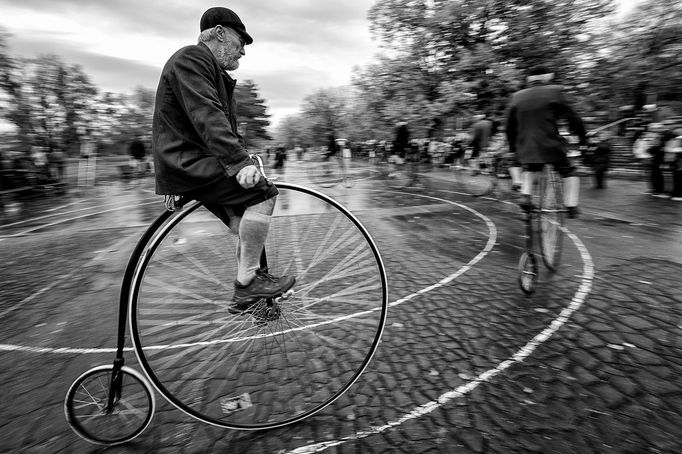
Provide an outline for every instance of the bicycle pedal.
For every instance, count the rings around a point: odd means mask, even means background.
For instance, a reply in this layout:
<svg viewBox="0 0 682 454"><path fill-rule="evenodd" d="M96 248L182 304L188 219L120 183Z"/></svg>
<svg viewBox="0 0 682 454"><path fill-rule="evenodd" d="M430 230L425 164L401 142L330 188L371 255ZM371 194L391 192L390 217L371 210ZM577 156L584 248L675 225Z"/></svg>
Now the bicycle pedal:
<svg viewBox="0 0 682 454"><path fill-rule="evenodd" d="M294 292L293 288L287 291L280 296L275 299L277 301L283 300L287 300L293 296L295 292Z"/></svg>

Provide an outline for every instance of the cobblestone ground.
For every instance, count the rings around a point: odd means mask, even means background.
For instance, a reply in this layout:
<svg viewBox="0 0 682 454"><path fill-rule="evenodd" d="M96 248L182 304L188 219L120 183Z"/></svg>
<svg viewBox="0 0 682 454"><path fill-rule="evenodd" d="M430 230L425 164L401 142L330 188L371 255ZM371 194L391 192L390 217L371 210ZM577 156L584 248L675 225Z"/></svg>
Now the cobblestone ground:
<svg viewBox="0 0 682 454"><path fill-rule="evenodd" d="M368 453L499 453L522 452L593 453L676 453L682 451L682 340L682 300L679 215L672 212L668 226L654 225L642 219L611 215L613 207L593 205L581 219L568 225L577 238L566 238L561 268L554 276L542 269L537 293L528 298L518 290L516 265L522 246L522 226L514 205L460 196L441 184L399 195L356 186L353 191L365 191L362 200L346 199L375 237L387 265L392 305L378 354L351 390L324 411L294 426L258 432L230 431L197 422L157 397L158 408L150 427L134 441L122 447L101 448L79 439L68 427L61 408L68 385L86 369L112 361L113 351L75 352L52 350L57 347L112 349L114 345L119 282L134 241L157 209L139 207L120 225L104 215L14 237L6 236L17 230L1 230L2 265L0 359L6 366L0 370L3 388L0 412L0 452L55 453L198 453L221 452L268 453L303 452ZM557 322L568 307L575 309L563 324ZM139 370L132 352L127 352L128 365ZM550 337L535 338L554 326ZM349 194L338 192L341 201Z"/></svg>

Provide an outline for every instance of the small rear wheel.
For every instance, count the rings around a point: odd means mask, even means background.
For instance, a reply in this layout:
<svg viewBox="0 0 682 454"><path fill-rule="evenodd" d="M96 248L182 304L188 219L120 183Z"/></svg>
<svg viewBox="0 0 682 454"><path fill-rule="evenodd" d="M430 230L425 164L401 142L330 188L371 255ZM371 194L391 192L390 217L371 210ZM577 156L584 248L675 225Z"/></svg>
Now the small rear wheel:
<svg viewBox="0 0 682 454"><path fill-rule="evenodd" d="M519 261L518 270L519 268L519 284L521 289L525 294L529 295L534 292L538 276L538 264L535 255L531 252L526 251L522 255Z"/></svg>
<svg viewBox="0 0 682 454"><path fill-rule="evenodd" d="M64 405L66 419L73 430L82 438L92 443L107 445L116 445L130 441L143 432L151 422L155 407L155 400L150 386L145 378L133 369L124 366L120 370L121 389L114 396L109 406L113 379L113 365L102 365L89 370L77 378L68 390Z"/></svg>
<svg viewBox="0 0 682 454"><path fill-rule="evenodd" d="M509 170L509 161L505 158L498 158L494 165L495 178L494 179L495 191L499 199L510 198L516 195L512 193L512 179Z"/></svg>

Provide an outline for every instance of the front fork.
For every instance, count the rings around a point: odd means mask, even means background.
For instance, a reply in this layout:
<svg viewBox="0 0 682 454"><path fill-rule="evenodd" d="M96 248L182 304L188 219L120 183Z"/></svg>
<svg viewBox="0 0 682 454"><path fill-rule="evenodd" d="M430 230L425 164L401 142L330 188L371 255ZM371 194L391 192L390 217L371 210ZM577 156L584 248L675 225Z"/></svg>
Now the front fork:
<svg viewBox="0 0 682 454"><path fill-rule="evenodd" d="M120 357L115 358L112 370L109 390L109 394L106 407L104 408L105 413L110 414L112 413L116 404L120 399L122 390L123 378L122 368L124 364L124 359L121 355Z"/></svg>

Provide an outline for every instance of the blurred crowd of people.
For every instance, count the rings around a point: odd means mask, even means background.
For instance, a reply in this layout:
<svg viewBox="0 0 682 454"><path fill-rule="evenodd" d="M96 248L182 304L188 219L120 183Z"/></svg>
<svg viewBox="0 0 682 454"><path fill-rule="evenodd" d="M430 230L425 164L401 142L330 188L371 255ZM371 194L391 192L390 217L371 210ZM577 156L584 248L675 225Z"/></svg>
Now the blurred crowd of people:
<svg viewBox="0 0 682 454"><path fill-rule="evenodd" d="M653 197L665 198L675 201L682 201L682 125L678 125L675 121L652 122L636 139L633 145L633 154L636 159L640 160L647 171L650 187L650 192ZM672 173L672 185L666 185L665 171Z"/></svg>
<svg viewBox="0 0 682 454"><path fill-rule="evenodd" d="M371 163L390 162L395 159L427 163L436 167L446 167L454 165L465 157L475 157L484 152L501 156L509 153L509 145L500 120L490 117L484 113L478 113L471 118L470 127L459 131L452 136L440 137L412 138L408 122L400 120L394 128L394 140L366 140L352 143L345 139L338 139L331 135L327 145L316 147L303 146L297 143L290 150L282 143L266 150L266 158L274 157L274 169L282 169L287 158L287 151L291 151L298 161L308 159L312 152L333 156L341 149L346 150L347 156L356 159L367 160ZM634 133L628 136L626 143L631 144L633 156L623 155L623 159L638 162L653 196L682 202L682 125L670 120L665 122L654 122L639 128L633 128ZM574 138L566 132L566 140L571 146L571 158L583 171L592 175L593 189L606 189L609 170L613 168L614 156L618 144L624 144L616 128L606 128L589 134L589 145L580 152Z"/></svg>
<svg viewBox="0 0 682 454"><path fill-rule="evenodd" d="M8 149L0 151L0 191L12 191L56 184L63 180L66 166L66 159L64 153L60 150L49 150L41 146L32 146L28 152L24 152L13 149Z"/></svg>

